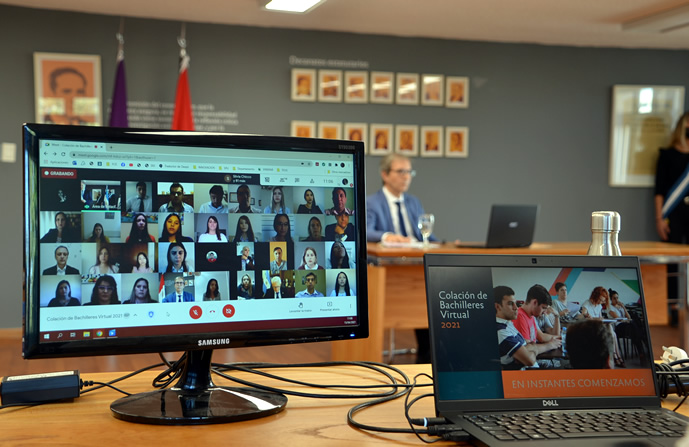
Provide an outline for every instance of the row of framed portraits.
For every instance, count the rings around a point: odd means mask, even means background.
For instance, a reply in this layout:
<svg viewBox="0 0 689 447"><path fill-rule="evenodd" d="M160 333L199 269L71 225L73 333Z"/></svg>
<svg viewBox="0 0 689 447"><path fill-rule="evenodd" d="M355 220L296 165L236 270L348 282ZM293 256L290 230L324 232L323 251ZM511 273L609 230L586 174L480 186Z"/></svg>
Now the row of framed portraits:
<svg viewBox="0 0 689 447"><path fill-rule="evenodd" d="M408 156L468 158L469 131L468 127L458 126L430 126L408 125L377 124L324 121L297 121L291 121L291 136L309 138L344 139L364 142L367 154L381 156L394 152Z"/></svg>
<svg viewBox="0 0 689 447"><path fill-rule="evenodd" d="M451 108L467 108L469 103L469 77L449 76L437 74L399 73L372 71L346 71L338 70L293 68L291 75L291 100L301 102L321 102L362 104L366 103L435 106L443 106Z"/></svg>

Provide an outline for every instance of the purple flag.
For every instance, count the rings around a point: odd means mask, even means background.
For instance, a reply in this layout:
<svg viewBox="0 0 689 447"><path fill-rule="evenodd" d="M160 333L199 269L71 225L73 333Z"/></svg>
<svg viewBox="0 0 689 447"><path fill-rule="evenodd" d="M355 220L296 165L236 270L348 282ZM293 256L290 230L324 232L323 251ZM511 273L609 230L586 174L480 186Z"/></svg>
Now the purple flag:
<svg viewBox="0 0 689 447"><path fill-rule="evenodd" d="M111 109L109 125L111 127L128 127L127 104L126 84L124 59L123 55L118 57L117 67L114 87L111 105Z"/></svg>

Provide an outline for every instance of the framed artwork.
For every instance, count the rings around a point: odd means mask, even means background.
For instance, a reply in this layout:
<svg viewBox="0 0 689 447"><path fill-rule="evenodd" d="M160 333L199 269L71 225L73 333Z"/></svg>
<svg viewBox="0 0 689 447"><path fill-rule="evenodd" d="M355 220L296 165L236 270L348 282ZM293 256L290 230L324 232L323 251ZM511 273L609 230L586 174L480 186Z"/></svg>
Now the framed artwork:
<svg viewBox="0 0 689 447"><path fill-rule="evenodd" d="M452 108L468 108L469 102L469 81L468 77L448 77L446 79L446 95L445 106Z"/></svg>
<svg viewBox="0 0 689 447"><path fill-rule="evenodd" d="M49 53L35 52L34 57L35 104L35 119L37 123L101 126L102 120L101 60L99 55Z"/></svg>
<svg viewBox="0 0 689 447"><path fill-rule="evenodd" d="M368 127L367 123L344 123L344 133L343 138L349 140L359 141L363 141L364 145L365 153L368 153L367 135Z"/></svg>
<svg viewBox="0 0 689 447"><path fill-rule="evenodd" d="M369 140L371 143L368 153L371 155L385 155L392 153L393 145L393 126L390 124L370 124L370 133Z"/></svg>
<svg viewBox="0 0 689 447"><path fill-rule="evenodd" d="M445 157L464 158L468 158L468 127L445 127Z"/></svg>
<svg viewBox="0 0 689 447"><path fill-rule="evenodd" d="M316 98L316 71L313 69L309 69L293 68L291 78L291 101L308 102L314 102Z"/></svg>
<svg viewBox="0 0 689 447"><path fill-rule="evenodd" d="M428 106L442 106L444 103L444 76L435 74L422 74L421 91L421 104Z"/></svg>
<svg viewBox="0 0 689 447"><path fill-rule="evenodd" d="M654 185L658 148L666 146L669 135L673 132L675 124L684 111L685 88L681 86L652 86L614 85L613 92L611 126L610 161L609 182L610 186L636 187L646 187Z"/></svg>
<svg viewBox="0 0 689 447"><path fill-rule="evenodd" d="M393 93L394 89L393 72L379 72L373 71L370 76L370 103L387 104L393 104Z"/></svg>
<svg viewBox="0 0 689 447"><path fill-rule="evenodd" d="M421 140L420 153L422 157L442 157L443 153L443 126L421 126L420 136Z"/></svg>
<svg viewBox="0 0 689 447"><path fill-rule="evenodd" d="M401 154L408 156L418 156L419 149L418 146L418 125L397 125L395 128L395 152Z"/></svg>
<svg viewBox="0 0 689 447"><path fill-rule="evenodd" d="M341 132L342 124L339 122L322 121L318 123L318 137L326 139L341 139Z"/></svg>
<svg viewBox="0 0 689 447"><path fill-rule="evenodd" d="M292 120L291 123L291 130L290 134L291 136L307 138L314 138L316 135L315 130L316 126L314 121L300 121Z"/></svg>
<svg viewBox="0 0 689 447"><path fill-rule="evenodd" d="M319 83L318 98L319 102L342 102L342 70L319 70L318 74L319 78Z"/></svg>
<svg viewBox="0 0 689 447"><path fill-rule="evenodd" d="M344 94L344 103L368 103L368 72L364 71L345 71L344 78L345 89Z"/></svg>
<svg viewBox="0 0 689 447"><path fill-rule="evenodd" d="M419 75L415 73L397 73L397 79L396 102L397 104L406 105L418 105L419 101Z"/></svg>

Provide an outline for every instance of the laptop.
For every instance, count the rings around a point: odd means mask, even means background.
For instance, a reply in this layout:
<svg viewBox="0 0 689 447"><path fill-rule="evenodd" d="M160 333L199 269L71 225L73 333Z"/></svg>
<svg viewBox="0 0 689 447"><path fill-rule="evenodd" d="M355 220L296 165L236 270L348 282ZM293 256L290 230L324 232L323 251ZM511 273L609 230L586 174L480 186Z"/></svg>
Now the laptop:
<svg viewBox="0 0 689 447"><path fill-rule="evenodd" d="M530 246L533 241L537 216L539 208L539 205L496 205L492 205L487 238L485 242L459 242L458 247L489 248L501 248L524 247Z"/></svg>
<svg viewBox="0 0 689 447"><path fill-rule="evenodd" d="M686 429L688 418L662 408L655 380L638 258L633 257L425 254L424 259L436 413L461 427L474 438L474 443L490 446L566 446L673 445ZM625 359L626 367L609 369L574 369L568 345L573 348L576 322L568 323L564 347L539 354L538 367L520 364L516 348L524 345L503 343L513 341L501 331L509 329L508 319L497 320L493 289L500 285L513 289L516 300L525 300L527 292L534 284L541 284L555 300L554 286L558 281L567 285L568 300L585 302L595 287L602 286L617 291L622 302L630 304L640 302L640 312L634 323L642 352L632 350ZM651 422L655 432L636 420L649 415L669 419L669 423ZM577 419L592 414L597 422L589 427ZM635 430L635 434L619 434L623 428ZM548 368L547 359L557 359L552 364Z"/></svg>

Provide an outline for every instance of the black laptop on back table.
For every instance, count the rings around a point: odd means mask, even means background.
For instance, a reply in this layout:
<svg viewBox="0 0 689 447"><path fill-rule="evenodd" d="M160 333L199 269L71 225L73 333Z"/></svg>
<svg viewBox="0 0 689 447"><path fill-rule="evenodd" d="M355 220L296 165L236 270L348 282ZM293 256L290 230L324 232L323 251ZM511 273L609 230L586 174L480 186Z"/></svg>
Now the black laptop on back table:
<svg viewBox="0 0 689 447"><path fill-rule="evenodd" d="M688 418L662 408L656 384L638 259L633 257L481 255L426 254L424 258L436 412L470 433L478 444L492 446L642 446L673 445L686 429ZM608 369L609 363L599 369L574 369L567 347L568 339L574 344L573 326L582 322L564 322L568 326L563 349L538 354L538 367L519 363L517 350L528 347L520 341L512 320L517 314L517 305L500 299L501 305L508 303L513 313L506 318L498 318L494 287L506 286L513 290L516 300L525 301L527 291L535 284L540 284L557 300L554 287L559 281L567 285L568 301L586 302L594 288L600 286L617 291L621 301L635 310L632 326L640 345L627 354L625 368ZM612 331L617 323L613 319L602 323Z"/></svg>
<svg viewBox="0 0 689 447"><path fill-rule="evenodd" d="M533 241L539 205L492 205L488 229L487 238L485 242L459 242L458 247L479 248L501 248L524 247L530 246Z"/></svg>

